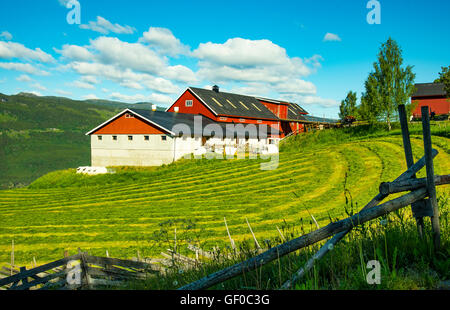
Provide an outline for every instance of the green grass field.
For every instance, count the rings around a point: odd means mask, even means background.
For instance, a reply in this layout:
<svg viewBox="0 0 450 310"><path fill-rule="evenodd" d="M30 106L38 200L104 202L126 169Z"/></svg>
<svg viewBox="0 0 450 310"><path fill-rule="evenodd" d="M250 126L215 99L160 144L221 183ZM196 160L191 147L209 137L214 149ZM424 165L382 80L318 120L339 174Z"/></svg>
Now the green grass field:
<svg viewBox="0 0 450 310"><path fill-rule="evenodd" d="M181 253L189 253L182 246L189 241L200 244L205 249L229 244L224 222L225 216L233 239L237 242L250 239L251 235L246 223L246 217L260 243L278 236L277 228L295 225L304 229L304 233L316 229L309 214L313 215L322 227L332 219L347 217L345 210L344 184L350 192L357 211L375 195L381 182L393 180L406 169L401 138L398 131L356 135L346 130L332 130L304 135L288 141L282 146L278 168L270 171L262 171L259 164L265 160L185 160L163 167L145 169L121 168L113 175L81 176L70 170L54 172L39 179L28 188L0 191L0 264L10 262L11 240L15 245L15 260L17 264L29 265L35 256L38 264L61 258L65 249L74 254L78 247L95 255L104 255L107 249L111 257L132 258L138 250L141 256L155 257L172 245L176 227L178 245ZM433 126L433 143L439 154L435 161L435 174L448 174L450 170L450 141L448 137L448 125ZM419 129L412 127L412 142L414 158L423 157L423 146ZM438 194L449 193L449 186L438 187ZM425 177L424 168L418 176Z"/></svg>

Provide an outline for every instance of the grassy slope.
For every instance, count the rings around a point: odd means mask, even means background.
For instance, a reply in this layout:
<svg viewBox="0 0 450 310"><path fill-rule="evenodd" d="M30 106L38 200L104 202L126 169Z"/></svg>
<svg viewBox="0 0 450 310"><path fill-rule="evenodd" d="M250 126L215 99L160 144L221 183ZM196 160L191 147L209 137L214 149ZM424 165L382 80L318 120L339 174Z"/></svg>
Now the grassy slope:
<svg viewBox="0 0 450 310"><path fill-rule="evenodd" d="M115 107L101 106L59 97L15 96L0 95L7 102L0 102L0 188L24 185L51 171L90 164L90 149L89 138L83 134L116 113Z"/></svg>
<svg viewBox="0 0 450 310"><path fill-rule="evenodd" d="M156 256L173 244L173 229L177 228L177 238L181 253L188 253L182 244L187 241L199 242L205 249L217 245L223 247L229 243L223 222L225 216L231 233L236 242L247 240L251 237L245 221L247 217L259 241L276 238L278 234L276 227L297 227L292 236L315 229L310 217L310 211L322 226L332 219L345 217L343 189L346 175L346 187L350 190L354 202L361 206L376 194L379 182L394 180L405 168L401 137L394 131L391 135L376 130L371 137L361 131L359 139L346 130L308 134L291 140L283 146L278 169L271 171L260 170L260 160L209 160L187 161L152 169L120 169L116 174L91 177L76 175L73 170L52 173L34 182L30 188L0 191L0 263L9 261L11 240L14 238L16 263L27 264L35 257L41 263L60 258L64 250L74 253L78 247L89 251L93 254L103 255L107 249L112 257L133 257L138 249L142 256ZM440 153L435 162L435 173L447 173L450 169L450 143L448 138L448 127L433 126L433 144ZM416 158L422 157L422 142L417 134L417 128L413 128L413 151ZM448 193L448 187L439 187L438 194ZM418 176L424 176L423 170Z"/></svg>

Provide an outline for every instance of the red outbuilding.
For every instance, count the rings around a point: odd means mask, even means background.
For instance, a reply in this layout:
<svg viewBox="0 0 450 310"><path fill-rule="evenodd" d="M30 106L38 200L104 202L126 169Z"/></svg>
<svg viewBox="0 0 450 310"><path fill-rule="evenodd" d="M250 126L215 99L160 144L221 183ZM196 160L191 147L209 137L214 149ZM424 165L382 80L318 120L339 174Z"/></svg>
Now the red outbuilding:
<svg viewBox="0 0 450 310"><path fill-rule="evenodd" d="M417 105L412 113L413 117L417 118L421 117L421 106L429 106L430 110L430 114L434 112L435 115L446 115L450 114L450 100L446 97L446 93L444 88L444 84L440 83L423 83L419 84L415 84L416 91L411 97L411 102L417 102Z"/></svg>

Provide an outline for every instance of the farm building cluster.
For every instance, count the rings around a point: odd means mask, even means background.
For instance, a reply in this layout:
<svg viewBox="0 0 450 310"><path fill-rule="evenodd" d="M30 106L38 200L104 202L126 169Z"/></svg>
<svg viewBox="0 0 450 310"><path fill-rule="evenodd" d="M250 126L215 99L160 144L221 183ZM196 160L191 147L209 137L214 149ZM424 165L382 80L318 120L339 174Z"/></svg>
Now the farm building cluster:
<svg viewBox="0 0 450 310"><path fill-rule="evenodd" d="M299 105L291 102L224 92L216 85L209 89L188 87L171 106L164 111L157 111L155 104L151 110L135 109L126 109L87 133L91 138L91 166L96 167L119 166L157 166L173 162L187 155L202 155L209 152L233 156L240 151L256 154L276 154L278 142L285 137L308 131L312 128L320 129L337 126L339 121L312 116ZM416 90L410 101L417 103L412 115L415 119L420 117L421 106L430 106L430 115L443 116L450 114L450 103L447 99L443 84L437 83L415 84Z"/></svg>
<svg viewBox="0 0 450 310"><path fill-rule="evenodd" d="M120 166L157 166L170 163L190 154L201 155L210 152L233 156L240 150L255 154L270 154L278 152L277 146L281 138L307 131L314 126L319 128L335 126L338 121L310 116L303 108L296 103L224 92L220 91L218 86L213 86L211 90L191 87L184 91L180 97L165 111L158 111L155 106L150 110L136 109L132 108L124 110L86 134L91 136L91 164L95 167Z"/></svg>

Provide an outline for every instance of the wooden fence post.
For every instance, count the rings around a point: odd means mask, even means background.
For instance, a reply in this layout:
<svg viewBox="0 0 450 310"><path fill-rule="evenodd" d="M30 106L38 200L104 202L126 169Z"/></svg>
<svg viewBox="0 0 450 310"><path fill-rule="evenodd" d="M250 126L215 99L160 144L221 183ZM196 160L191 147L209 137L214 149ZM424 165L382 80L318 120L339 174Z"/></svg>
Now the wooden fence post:
<svg viewBox="0 0 450 310"><path fill-rule="evenodd" d="M14 238L12 241L11 259L11 276L13 275L14 263Z"/></svg>
<svg viewBox="0 0 450 310"><path fill-rule="evenodd" d="M413 156L408 125L406 112L404 104L398 106L399 118L401 127L405 156L408 170L414 163ZM419 236L422 238L423 236L424 225L423 218L423 214L420 214L420 210L423 205L424 207L424 201L416 202L411 205L413 216L415 217ZM413 175L412 178L416 179L416 175Z"/></svg>
<svg viewBox="0 0 450 310"><path fill-rule="evenodd" d="M439 215L439 211L437 203L434 173L433 158L431 153L432 149L431 133L428 106L422 106L421 109L422 121L423 135L426 164L427 183L428 199L433 211L433 214L431 218L433 233L433 237L435 249L437 251L440 247L440 234Z"/></svg>

